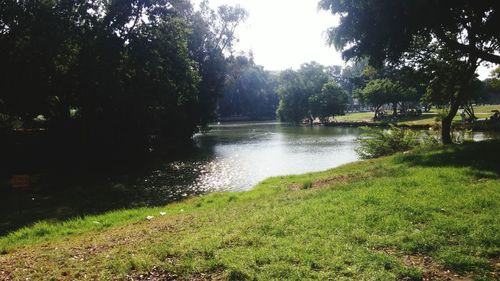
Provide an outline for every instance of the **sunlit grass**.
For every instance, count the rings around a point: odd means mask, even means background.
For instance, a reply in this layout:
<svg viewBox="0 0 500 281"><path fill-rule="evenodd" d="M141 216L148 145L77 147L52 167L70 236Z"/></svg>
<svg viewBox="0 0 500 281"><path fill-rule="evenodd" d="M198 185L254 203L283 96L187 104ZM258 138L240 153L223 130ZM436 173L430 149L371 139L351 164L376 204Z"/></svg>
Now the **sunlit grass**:
<svg viewBox="0 0 500 281"><path fill-rule="evenodd" d="M492 114L491 110L500 110L500 105L485 105L481 106L478 106L474 107L475 114L482 113L490 115Z"/></svg>
<svg viewBox="0 0 500 281"><path fill-rule="evenodd" d="M372 121L374 116L374 112L357 112L353 113L347 113L344 115L340 115L335 117L336 122L337 121L344 122L351 122L356 121L354 122L367 121Z"/></svg>
<svg viewBox="0 0 500 281"><path fill-rule="evenodd" d="M37 279L71 279L96 278L105 280L146 273L152 269L185 278L211 276L231 280L270 280L275 279L312 280L381 280L422 279L425 269L409 266L403 262L403 255L421 254L431 256L436 262L457 273L481 280L494 280L493 261L500 256L500 158L500 141L445 147L429 151L420 151L346 165L328 171L301 175L276 177L265 180L250 192L210 194L160 208L126 210L69 221L65 223L41 223L0 238L0 247L8 253L0 256L0 260L6 271L18 267L27 269L12 273L17 277ZM156 217L149 221L145 219L148 214ZM159 216L160 211L166 212L166 216Z"/></svg>
<svg viewBox="0 0 500 281"><path fill-rule="evenodd" d="M404 125L426 125L431 126L435 124L439 121L439 111L436 109L432 109L430 112L424 113L420 116L408 117L398 117L398 123ZM374 112L357 112L355 113L348 113L342 116L336 116L335 119L338 122L373 122ZM475 106L474 111L477 118L482 119L490 117L492 114L491 110L500 110L500 105L486 105L482 106ZM455 123L461 120L461 118L458 114L454 119ZM386 111L387 115L390 116L393 112Z"/></svg>

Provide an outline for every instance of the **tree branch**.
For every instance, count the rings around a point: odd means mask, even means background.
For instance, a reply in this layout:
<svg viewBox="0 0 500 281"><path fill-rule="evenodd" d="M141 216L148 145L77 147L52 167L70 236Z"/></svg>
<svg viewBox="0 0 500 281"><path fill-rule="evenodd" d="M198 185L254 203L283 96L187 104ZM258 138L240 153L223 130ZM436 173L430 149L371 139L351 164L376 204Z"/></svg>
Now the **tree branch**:
<svg viewBox="0 0 500 281"><path fill-rule="evenodd" d="M451 39L442 31L436 31L436 36L441 40L447 45L454 49L461 51L490 62L500 64L500 56L490 53L484 51L477 48L472 45L468 45L462 44L456 41Z"/></svg>

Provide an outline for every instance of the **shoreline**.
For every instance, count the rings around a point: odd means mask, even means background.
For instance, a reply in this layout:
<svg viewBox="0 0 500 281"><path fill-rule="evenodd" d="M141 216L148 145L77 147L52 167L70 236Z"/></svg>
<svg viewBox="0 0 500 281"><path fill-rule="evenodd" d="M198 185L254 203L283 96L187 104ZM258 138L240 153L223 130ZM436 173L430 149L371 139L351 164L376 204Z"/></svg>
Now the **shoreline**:
<svg viewBox="0 0 500 281"><path fill-rule="evenodd" d="M436 128L440 127L440 123L411 124L394 122L367 121L354 121L350 122L341 121L337 122L333 122L324 124L314 124L316 125L328 127L381 127L386 128L392 125L403 128L414 129L423 129ZM493 123L478 121L473 123L458 123L456 122L452 124L452 129L465 130L471 130L485 132L495 132L500 131L500 123Z"/></svg>
<svg viewBox="0 0 500 281"><path fill-rule="evenodd" d="M430 150L416 150L387 157L351 163L322 172L268 178L248 192L225 192L193 197L177 203L155 208L128 209L56 223L41 222L0 237L0 262L3 266L0 277L9 280L18 278L72 280L85 278L143 280L157 276L169 276L173 279L215 279L219 280L248 279L268 280L273 278L323 280L336 275L358 280L374 278L379 280L424 279L430 276L446 277L447 272L465 278L478 278L494 281L499 271L493 267L498 256L491 256L500 228L500 224L491 222L499 210L499 160L497 156L499 140L441 147ZM416 260L421 257L432 261L432 268L426 264L405 263L406 259Z"/></svg>

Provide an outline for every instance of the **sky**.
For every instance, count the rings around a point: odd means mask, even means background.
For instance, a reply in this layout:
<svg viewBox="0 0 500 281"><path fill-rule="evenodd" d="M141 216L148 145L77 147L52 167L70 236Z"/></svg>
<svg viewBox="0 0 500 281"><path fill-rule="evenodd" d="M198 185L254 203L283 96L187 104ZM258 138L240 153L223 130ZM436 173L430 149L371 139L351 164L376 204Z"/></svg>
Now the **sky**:
<svg viewBox="0 0 500 281"><path fill-rule="evenodd" d="M234 47L236 52L242 51L247 53L251 50L254 55L254 59L257 64L263 65L266 70L283 70L289 68L298 69L302 63L315 61L324 65L345 65L340 53L326 43L326 29L337 24L339 19L328 12L317 9L319 0L210 0L210 6L214 9L222 4L233 5L239 5L249 12L249 18L238 27L236 34L239 40ZM479 70L480 79L486 79L491 71L482 65ZM197 0L195 4L201 1Z"/></svg>

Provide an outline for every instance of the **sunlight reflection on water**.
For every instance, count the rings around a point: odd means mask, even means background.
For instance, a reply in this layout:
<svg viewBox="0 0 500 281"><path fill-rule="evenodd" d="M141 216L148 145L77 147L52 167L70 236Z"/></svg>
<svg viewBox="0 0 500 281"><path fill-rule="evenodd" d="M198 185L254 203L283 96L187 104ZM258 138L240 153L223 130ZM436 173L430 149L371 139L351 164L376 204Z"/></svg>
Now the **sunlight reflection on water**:
<svg viewBox="0 0 500 281"><path fill-rule="evenodd" d="M356 146L356 138L359 134L359 129L351 128L324 128L294 127L278 123L242 123L214 126L208 134L196 136L195 139L199 147L211 146L214 156L198 168L200 173L192 185L203 191L225 190L238 191L247 190L267 177L273 176L304 173L323 170L354 161L358 159L354 150Z"/></svg>
<svg viewBox="0 0 500 281"><path fill-rule="evenodd" d="M130 208L148 206L159 206L188 197L215 191L246 191L268 177L326 170L358 159L354 149L358 146L356 140L362 130L356 128L322 127L296 127L274 122L254 122L252 123L237 123L212 126L212 130L206 134L194 136L194 145L161 155L158 159L152 159L144 162L140 169L104 177L74 174L62 178L59 173L34 174L32 189L20 190L0 187L2 201L0 205L0 234L36 221L46 219L63 219L78 215L84 215L122 208ZM477 132L472 134L476 141L500 137L499 133Z"/></svg>
<svg viewBox="0 0 500 281"><path fill-rule="evenodd" d="M326 127L298 127L276 122L253 122L251 123L234 123L212 126L209 133L196 135L194 138L196 145L200 150L208 152L208 156L200 160L195 161L191 160L174 162L169 164L167 170L163 173L163 177L172 177L168 181L172 186L165 186L168 198L183 197L189 195L217 191L243 191L251 188L268 177L320 171L358 160L355 150L358 145L356 140L362 131L358 128ZM499 136L480 132L474 133L473 137L476 141L494 138Z"/></svg>

